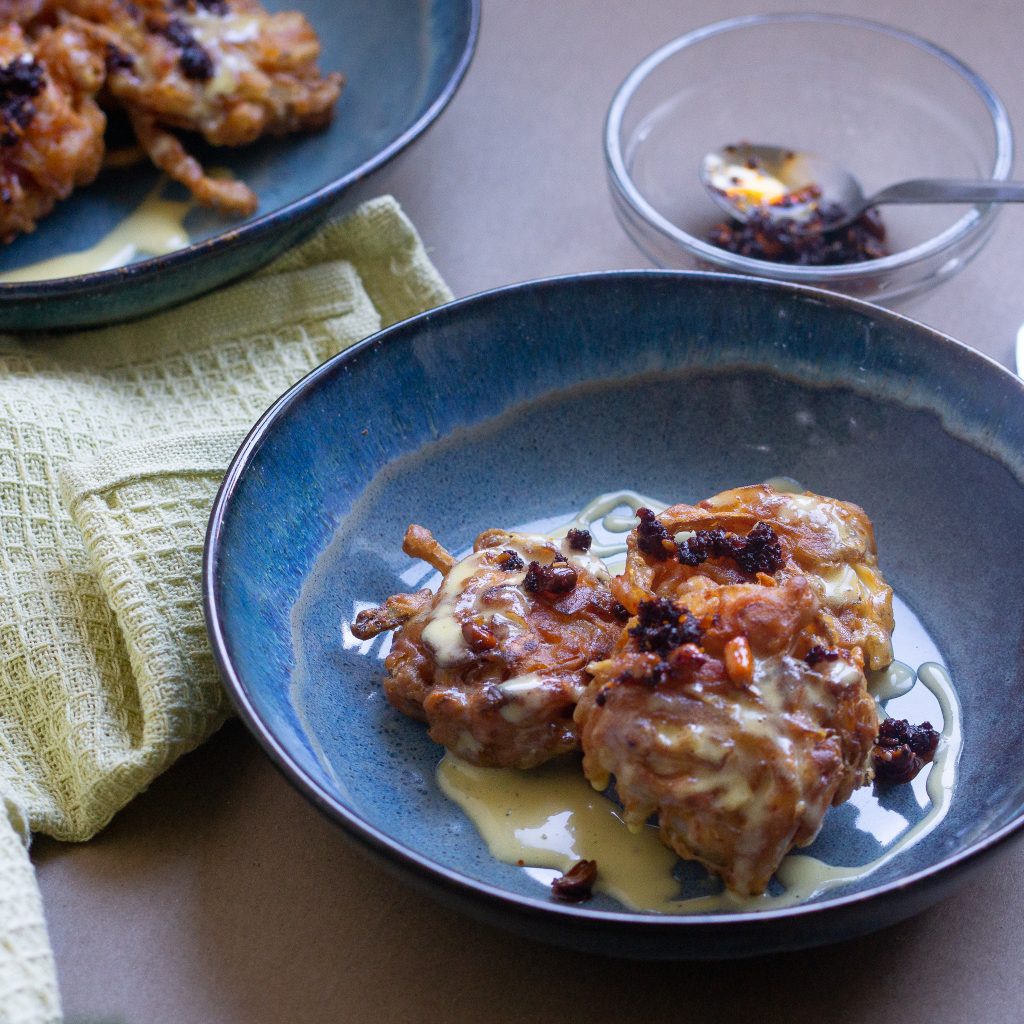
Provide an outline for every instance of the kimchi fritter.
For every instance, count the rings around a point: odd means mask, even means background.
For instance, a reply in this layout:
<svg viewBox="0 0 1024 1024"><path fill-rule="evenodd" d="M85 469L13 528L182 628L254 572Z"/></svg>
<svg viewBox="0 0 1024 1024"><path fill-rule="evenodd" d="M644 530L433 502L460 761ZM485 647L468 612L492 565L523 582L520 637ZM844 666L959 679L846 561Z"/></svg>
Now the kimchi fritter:
<svg viewBox="0 0 1024 1024"><path fill-rule="evenodd" d="M268 13L254 0L57 0L48 7L61 21L86 26L103 49L107 72L107 93L127 113L142 149L159 168L188 187L202 203L242 215L256 209L257 196L242 183L209 178L173 130L193 131L215 146L243 146L265 135L281 135L323 128L330 120L344 81L339 72L321 76L316 64L321 44L305 16L296 12Z"/></svg>
<svg viewBox="0 0 1024 1024"><path fill-rule="evenodd" d="M390 597L383 606L360 613L351 631L364 640L389 629L397 630L386 662L385 695L398 710L428 723L430 736L467 761L485 767L530 768L579 746L573 711L589 680L587 664L606 657L622 630L625 613L611 595L604 563L589 553L590 535L576 530L560 543L543 537L489 529L477 537L472 554L457 562L424 528L410 526L402 550L425 560L445 575L436 595L428 590Z"/></svg>
<svg viewBox="0 0 1024 1024"><path fill-rule="evenodd" d="M6 243L21 233L33 231L39 219L51 211L56 202L67 197L76 186L91 183L101 168L104 150L103 135L107 120L93 97L103 84L104 62L96 56L87 37L73 24L43 32L32 45L15 22L0 26L0 237Z"/></svg>
<svg viewBox="0 0 1024 1024"><path fill-rule="evenodd" d="M834 652L834 657L795 657L821 606L814 585L797 574L778 585L746 582L718 584L704 575L675 580L674 597L642 599L610 659L591 666L594 679L576 711L584 754L584 772L596 788L605 789L613 776L627 824L637 829L656 813L663 841L683 858L699 861L722 877L729 889L742 896L763 893L780 862L792 847L809 844L819 831L825 812L870 778L870 757L878 726L876 708L854 653Z"/></svg>
<svg viewBox="0 0 1024 1024"><path fill-rule="evenodd" d="M630 537L626 571L612 586L617 598L633 613L641 600L652 597L675 597L693 576L703 576L719 584L761 581L767 585L780 584L795 576L806 577L821 603L813 630L806 635L806 644L852 651L859 648L869 669L882 669L892 661L891 633L893 628L892 592L879 571L872 521L857 505L807 492L800 494L778 493L765 484L732 489L694 505L674 505L656 517L650 510L640 510L640 526Z"/></svg>
<svg viewBox="0 0 1024 1024"><path fill-rule="evenodd" d="M319 74L319 40L307 20L298 11L269 13L253 0L0 0L2 66L0 70L0 100L4 114L3 155L4 241L28 229L75 186L92 181L104 158L103 133L107 122L96 101L125 112L142 152L169 176L185 185L200 203L234 214L248 215L256 209L259 199L243 182L211 176L189 152L177 132L192 132L213 146L245 146L262 137L317 130L329 124L345 79L339 73ZM124 164L126 155L122 150L111 163Z"/></svg>

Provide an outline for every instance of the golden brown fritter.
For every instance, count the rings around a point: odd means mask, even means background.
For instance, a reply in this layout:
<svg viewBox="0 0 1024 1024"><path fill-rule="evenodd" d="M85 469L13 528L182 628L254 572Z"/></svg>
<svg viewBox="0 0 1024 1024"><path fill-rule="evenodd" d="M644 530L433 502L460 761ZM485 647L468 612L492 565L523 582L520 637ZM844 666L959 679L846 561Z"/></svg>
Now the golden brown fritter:
<svg viewBox="0 0 1024 1024"><path fill-rule="evenodd" d="M20 27L12 22L0 28L0 237L6 243L21 233L33 231L39 219L49 213L57 201L66 198L76 186L91 183L102 165L106 119L93 97L103 83L104 67L81 30L71 25L43 31L33 45L25 37Z"/></svg>
<svg viewBox="0 0 1024 1024"><path fill-rule="evenodd" d="M765 484L732 489L694 505L674 505L630 535L626 572L612 586L617 599L634 613L640 600L652 596L672 597L696 574L720 583L750 582L782 583L796 575L807 577L821 604L810 643L852 651L859 646L869 669L882 669L892 661L891 633L893 627L892 592L879 571L872 523L859 506L808 492L801 494L777 493ZM773 534L779 556L774 564L764 564L771 571L759 573L756 556L745 567L738 543L760 529ZM741 558L717 552L740 550ZM724 540L713 535L716 530L728 535Z"/></svg>
<svg viewBox="0 0 1024 1024"><path fill-rule="evenodd" d="M819 613L819 600L812 584L795 574L779 586L745 583L718 584L701 575L675 581L675 597L644 600L610 658L591 667L594 679L575 711L584 753L584 772L596 787L605 788L613 776L627 823L636 828L657 813L663 841L683 858L697 860L722 877L729 889L743 896L762 893L786 852L814 840L828 806L842 801L870 776L870 756L877 729L877 712L854 655L844 653L810 663L792 654Z"/></svg>
<svg viewBox="0 0 1024 1024"><path fill-rule="evenodd" d="M388 673L383 685L389 701L402 712L428 722L431 737L469 762L486 767L530 768L579 745L572 712L588 681L587 664L608 654L622 629L622 612L610 595L604 563L564 540L560 545L544 537L489 530L477 537L473 553L458 563L421 527L411 526L403 548L408 554L425 559L446 575L436 595L427 590L389 598L383 607L361 613L353 627L355 636L366 639L388 629L398 628L385 663Z"/></svg>
<svg viewBox="0 0 1024 1024"><path fill-rule="evenodd" d="M339 72L321 76L318 69L319 39L300 12L268 13L254 0L0 0L0 19L24 25L31 40L45 39L51 31L73 33L82 49L81 61L88 59L90 76L99 68L100 80L92 85L90 96L103 86L103 103L124 109L144 153L169 176L186 185L201 203L245 216L257 209L257 196L242 182L210 177L175 132L192 131L214 146L244 146L264 136L317 130L330 121L344 81ZM114 162L125 162L120 152Z"/></svg>
<svg viewBox="0 0 1024 1024"><path fill-rule="evenodd" d="M857 506L812 494L779 494L764 486L731 490L694 506L676 505L660 515L644 509L628 539L626 571L614 579L588 556L589 533L562 542L495 531L481 534L470 557L458 563L423 529L410 526L404 548L434 565L446 578L437 594L398 595L360 615L352 631L363 639L397 627L384 688L394 706L429 723L431 736L474 764L526 768L581 744L585 775L601 790L613 780L629 826L639 827L656 814L664 842L682 857L702 862L740 896L762 894L785 854L814 840L829 806L842 802L872 777L871 756L878 730L877 706L866 688L865 659L880 668L891 660L891 592L878 571L871 522Z"/></svg>
<svg viewBox="0 0 1024 1024"><path fill-rule="evenodd" d="M316 33L299 12L268 13L254 0L60 0L50 5L62 20L86 24L105 49L108 94L126 111L143 149L156 165L189 188L201 202L244 215L254 211L258 199L243 183L210 179L172 130L194 131L215 146L243 146L264 136L316 130L329 123L344 80L338 72L321 77L316 64L320 48Z"/></svg>

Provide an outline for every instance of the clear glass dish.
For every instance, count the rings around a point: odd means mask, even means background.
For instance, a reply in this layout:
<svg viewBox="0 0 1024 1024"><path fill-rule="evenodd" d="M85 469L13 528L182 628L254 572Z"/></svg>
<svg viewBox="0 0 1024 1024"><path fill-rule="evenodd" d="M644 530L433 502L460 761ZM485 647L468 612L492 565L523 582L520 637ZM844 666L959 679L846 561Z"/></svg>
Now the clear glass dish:
<svg viewBox="0 0 1024 1024"><path fill-rule="evenodd" d="M890 301L931 287L959 271L981 248L993 228L999 205L888 206L881 209L892 255L854 264L818 267L789 265L735 255L702 240L723 215L701 186L697 170L705 152L740 140L818 152L844 164L857 176L867 194L899 180L921 177L1010 178L1014 138L1004 105L987 83L952 54L908 32L858 18L817 14L779 14L740 17L706 26L670 42L644 60L626 79L611 102L604 133L607 170L616 211L629 236L652 261L661 267L726 271L807 284L877 301Z"/></svg>

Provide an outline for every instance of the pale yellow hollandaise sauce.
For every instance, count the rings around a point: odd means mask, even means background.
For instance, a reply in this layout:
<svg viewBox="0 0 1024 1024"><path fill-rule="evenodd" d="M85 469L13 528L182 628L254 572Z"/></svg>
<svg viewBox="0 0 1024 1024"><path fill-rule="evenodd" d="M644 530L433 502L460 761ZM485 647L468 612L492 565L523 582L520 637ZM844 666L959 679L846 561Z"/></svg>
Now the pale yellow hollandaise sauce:
<svg viewBox="0 0 1024 1024"><path fill-rule="evenodd" d="M199 206L195 198L175 199L164 197L169 183L166 178L162 178L140 204L111 231L92 246L1 273L0 283L24 283L66 278L110 270L125 266L141 258L161 256L186 248L193 242L185 225L186 217ZM228 169L218 168L210 171L211 177L224 180L234 177Z"/></svg>
<svg viewBox="0 0 1024 1024"><path fill-rule="evenodd" d="M161 182L116 228L92 246L0 274L0 283L22 283L71 277L118 268L135 261L140 255L155 256L164 255L187 247L191 241L183 223L186 216L196 205L194 200L175 200L162 198L165 183Z"/></svg>

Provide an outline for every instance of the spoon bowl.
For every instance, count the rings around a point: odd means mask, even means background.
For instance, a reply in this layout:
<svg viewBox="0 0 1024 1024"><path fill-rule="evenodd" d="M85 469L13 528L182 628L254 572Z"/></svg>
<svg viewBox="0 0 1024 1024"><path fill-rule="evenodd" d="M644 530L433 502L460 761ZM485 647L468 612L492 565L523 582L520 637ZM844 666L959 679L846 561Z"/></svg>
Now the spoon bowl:
<svg viewBox="0 0 1024 1024"><path fill-rule="evenodd" d="M843 211L864 209L865 198L858 181L840 165L817 154L771 145L740 143L707 153L700 164L700 178L709 195L728 215L742 221L749 220L754 213L804 224L819 210L825 213L834 205ZM836 221L834 227L855 219L856 214Z"/></svg>
<svg viewBox="0 0 1024 1024"><path fill-rule="evenodd" d="M866 197L856 177L840 164L820 155L772 145L741 143L710 152L702 159L699 176L710 197L732 217L744 222L755 216L790 222L792 227L809 226L813 219L815 231L836 229L852 223L871 207L886 204L1024 202L1024 182L965 179L916 179L900 182Z"/></svg>

